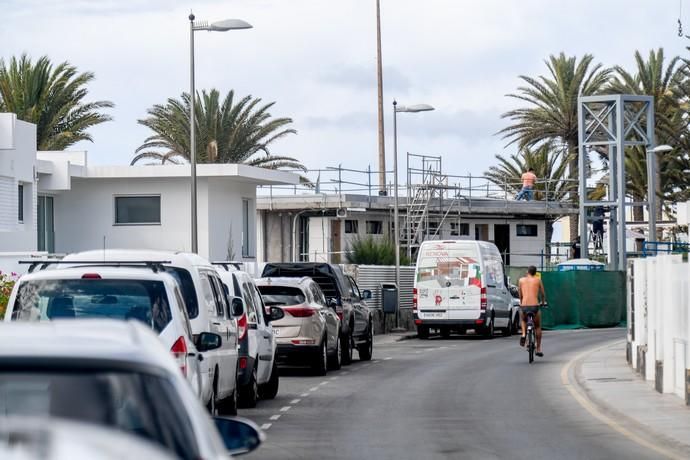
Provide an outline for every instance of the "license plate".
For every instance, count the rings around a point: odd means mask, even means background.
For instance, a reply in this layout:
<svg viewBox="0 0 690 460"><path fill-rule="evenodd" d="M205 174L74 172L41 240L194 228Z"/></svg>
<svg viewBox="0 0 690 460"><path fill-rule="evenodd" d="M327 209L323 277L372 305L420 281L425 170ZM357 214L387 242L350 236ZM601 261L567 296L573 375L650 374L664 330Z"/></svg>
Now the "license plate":
<svg viewBox="0 0 690 460"><path fill-rule="evenodd" d="M276 328L273 328L273 335L276 336L280 336L280 330Z"/></svg>
<svg viewBox="0 0 690 460"><path fill-rule="evenodd" d="M432 313L425 313L424 315L426 319L440 319L444 318L444 313L439 312L436 312Z"/></svg>

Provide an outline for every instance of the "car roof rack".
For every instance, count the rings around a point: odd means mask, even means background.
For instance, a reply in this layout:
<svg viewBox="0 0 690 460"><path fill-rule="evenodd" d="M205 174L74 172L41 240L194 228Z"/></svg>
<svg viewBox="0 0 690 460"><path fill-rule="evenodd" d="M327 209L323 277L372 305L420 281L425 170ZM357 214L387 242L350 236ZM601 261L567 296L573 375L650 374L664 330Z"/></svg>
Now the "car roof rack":
<svg viewBox="0 0 690 460"><path fill-rule="evenodd" d="M43 259L41 260L30 260L20 261L17 263L24 265L29 265L28 273L33 273L37 267L39 271L45 269L51 265L77 265L90 266L113 267L138 267L138 266L150 268L154 273L165 270L164 265L172 263L170 261L160 260L117 260L113 261L105 260L94 261L49 259Z"/></svg>
<svg viewBox="0 0 690 460"><path fill-rule="evenodd" d="M229 267L231 266L238 270L240 270L243 268L244 262L238 261L212 261L211 264L214 265L222 266L227 271L229 271Z"/></svg>

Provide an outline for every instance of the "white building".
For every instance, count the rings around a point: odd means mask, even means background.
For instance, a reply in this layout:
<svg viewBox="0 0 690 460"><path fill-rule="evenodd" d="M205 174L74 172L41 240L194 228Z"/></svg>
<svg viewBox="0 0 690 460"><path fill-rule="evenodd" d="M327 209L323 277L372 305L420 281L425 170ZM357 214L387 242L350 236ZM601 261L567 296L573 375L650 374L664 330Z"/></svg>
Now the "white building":
<svg viewBox="0 0 690 460"><path fill-rule="evenodd" d="M97 248L137 248L191 250L190 165L140 166L88 166L86 152L36 152L36 133L34 125L17 120L15 114L0 114L0 252L33 252L64 253ZM298 184L299 177L291 173L235 164L203 164L197 166L198 186L198 253L210 259L254 261L256 256L256 185Z"/></svg>

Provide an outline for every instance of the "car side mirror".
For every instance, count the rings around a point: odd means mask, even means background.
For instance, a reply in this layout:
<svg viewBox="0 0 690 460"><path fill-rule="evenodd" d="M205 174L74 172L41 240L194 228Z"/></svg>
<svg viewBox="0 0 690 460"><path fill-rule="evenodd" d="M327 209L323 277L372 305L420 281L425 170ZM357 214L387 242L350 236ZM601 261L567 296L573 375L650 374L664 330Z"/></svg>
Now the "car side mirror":
<svg viewBox="0 0 690 460"><path fill-rule="evenodd" d="M268 322L277 321L283 318L284 318L285 314L283 310L279 307L275 306L270 306L269 309L268 315L266 315L266 319Z"/></svg>
<svg viewBox="0 0 690 460"><path fill-rule="evenodd" d="M242 299L238 297L232 297L231 300L231 315L234 317L239 317L243 315L244 313L244 303Z"/></svg>
<svg viewBox="0 0 690 460"><path fill-rule="evenodd" d="M214 417L215 425L220 435L229 454L236 456L252 452L258 448L265 438L264 433L253 423L248 420L239 418Z"/></svg>
<svg viewBox="0 0 690 460"><path fill-rule="evenodd" d="M362 297L362 299L367 300L371 299L372 297L372 292L369 290L366 289L361 291Z"/></svg>
<svg viewBox="0 0 690 460"><path fill-rule="evenodd" d="M197 351L202 352L218 349L222 346L222 339L220 335L214 333L206 332L201 332L197 337L196 344Z"/></svg>
<svg viewBox="0 0 690 460"><path fill-rule="evenodd" d="M329 298L327 302L328 306L331 308L335 309L337 306L337 300L334 298Z"/></svg>

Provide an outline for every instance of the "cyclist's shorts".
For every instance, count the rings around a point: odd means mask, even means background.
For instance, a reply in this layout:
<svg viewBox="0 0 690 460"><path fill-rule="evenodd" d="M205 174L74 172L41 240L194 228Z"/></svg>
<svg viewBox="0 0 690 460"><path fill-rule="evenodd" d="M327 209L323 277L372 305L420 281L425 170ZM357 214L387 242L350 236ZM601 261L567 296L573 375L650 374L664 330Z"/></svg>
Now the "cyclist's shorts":
<svg viewBox="0 0 690 460"><path fill-rule="evenodd" d="M540 307L538 306L520 306L520 310L525 314L531 313L535 315L536 316L539 312Z"/></svg>

